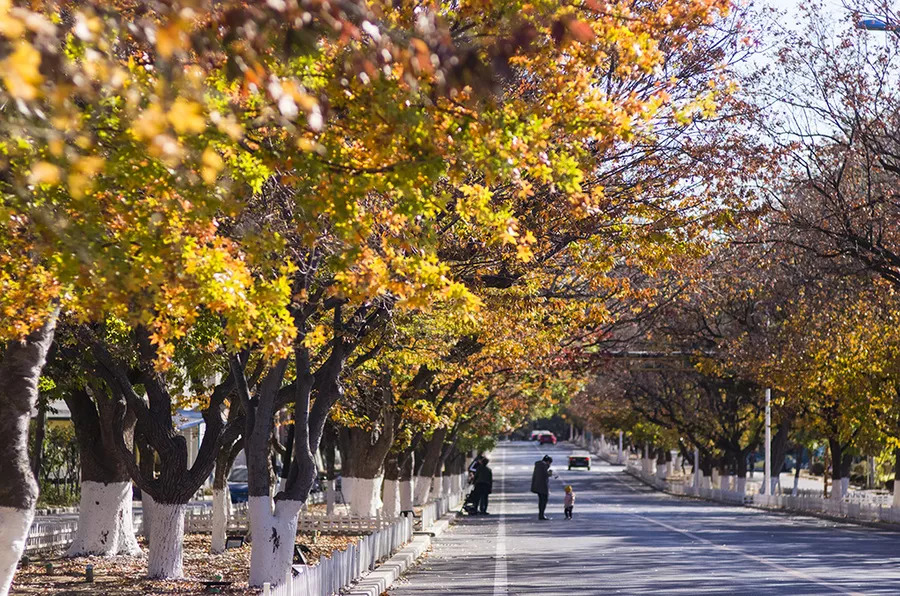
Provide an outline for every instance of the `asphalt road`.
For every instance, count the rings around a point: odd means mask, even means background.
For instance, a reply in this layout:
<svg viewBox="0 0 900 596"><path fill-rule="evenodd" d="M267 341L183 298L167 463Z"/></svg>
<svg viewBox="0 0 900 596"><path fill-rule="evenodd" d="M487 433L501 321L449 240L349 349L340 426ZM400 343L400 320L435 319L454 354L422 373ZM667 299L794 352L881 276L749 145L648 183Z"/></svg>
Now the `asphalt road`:
<svg viewBox="0 0 900 596"><path fill-rule="evenodd" d="M488 517L461 517L449 531L436 539L431 555L390 589L390 596L464 595L675 594L900 594L900 533L836 523L815 518L781 515L678 498L659 493L595 458L592 469L567 471L564 463L572 448L564 444L539 448L531 442L502 443L493 453L494 489ZM545 452L552 454L558 479L552 480L549 510L552 521L537 521L537 497L529 492L533 464ZM571 483L576 493L574 520L564 520L562 510L563 486Z"/></svg>

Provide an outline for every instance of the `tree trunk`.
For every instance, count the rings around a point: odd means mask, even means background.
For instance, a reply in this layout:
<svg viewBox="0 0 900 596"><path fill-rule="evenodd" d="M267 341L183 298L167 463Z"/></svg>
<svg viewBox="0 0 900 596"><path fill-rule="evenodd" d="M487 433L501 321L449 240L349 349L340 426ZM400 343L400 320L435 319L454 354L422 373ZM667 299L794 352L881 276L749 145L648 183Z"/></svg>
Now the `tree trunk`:
<svg viewBox="0 0 900 596"><path fill-rule="evenodd" d="M38 381L54 336L56 321L56 313L52 313L41 328L31 333L23 340L9 342L0 365L0 460L0 567L0 596L7 596L17 564L23 552L38 496L39 487L32 471L28 450L28 435L31 412L38 400Z"/></svg>
<svg viewBox="0 0 900 596"><path fill-rule="evenodd" d="M82 488L79 511L79 519L75 538L67 552L67 556L113 556L121 554L134 555L141 553L135 536L132 509L132 483L126 467L116 458L111 456L115 448L112 432L111 407L106 397L99 395L93 401L86 388L76 388L64 396L71 413L80 453ZM133 419L123 427L130 440L133 429Z"/></svg>
<svg viewBox="0 0 900 596"><path fill-rule="evenodd" d="M183 567L184 517L186 504L155 503L152 507L152 520L148 567L148 576L153 579L179 579L184 576Z"/></svg>
<svg viewBox="0 0 900 596"><path fill-rule="evenodd" d="M794 479L792 491L792 496L797 496L799 492L799 480L800 472L804 450L803 444L797 446L795 461L795 466Z"/></svg>
<svg viewBox="0 0 900 596"><path fill-rule="evenodd" d="M657 453L656 464L656 477L661 480L665 480L667 471L667 458L668 450L660 446Z"/></svg>
<svg viewBox="0 0 900 596"><path fill-rule="evenodd" d="M772 455L771 470L771 487L767 487L767 494L773 495L776 494L775 487L780 484L780 475L784 465L789 446L789 437L792 426L792 416L784 415L772 440L772 444L771 451Z"/></svg>
<svg viewBox="0 0 900 596"><path fill-rule="evenodd" d="M747 470L747 459L748 451L753 450L748 447L747 450L741 451L736 462L736 480L735 489L738 494L743 495L746 493Z"/></svg>
<svg viewBox="0 0 900 596"><path fill-rule="evenodd" d="M250 522L254 537L251 552L249 586L260 586L267 582L274 586L282 583L291 567L297 530L297 524L302 502L291 500L282 500L274 501L268 496L250 496L249 501Z"/></svg>
<svg viewBox="0 0 900 596"><path fill-rule="evenodd" d="M326 512L328 516L334 514L335 496L335 480L337 475L336 466L336 458L337 434L333 423L329 421L324 427L320 447L325 466L325 484L324 488L326 495Z"/></svg>
<svg viewBox="0 0 900 596"><path fill-rule="evenodd" d="M712 472L715 465L714 459L710 456L701 454L700 463L700 471L701 475L700 480L700 489L711 489L711 484Z"/></svg>
<svg viewBox="0 0 900 596"><path fill-rule="evenodd" d="M82 481L78 523L76 535L66 554L67 557L93 556L137 555L141 553L134 532L132 505L132 484L129 478L127 481L106 483L91 481Z"/></svg>
<svg viewBox="0 0 900 596"><path fill-rule="evenodd" d="M139 355L137 379L146 391L146 399L136 392L128 366L119 361L102 341L93 341L90 345L98 364L97 371L103 378L112 395L120 413L126 408L136 417L136 443L140 444L140 464L136 461L134 452L126 439L121 415L114 417L115 442L116 448L113 453L145 495L152 497L153 506L143 508L150 514L149 575L156 578L179 578L183 575L182 555L183 520L185 506L213 472L216 458L223 442L234 440L239 430L238 425L226 425L223 415L225 399L235 388L235 377L233 373L215 387L203 414L206 430L192 463L185 437L175 431L172 418L174 401L165 376L155 368L157 353L147 330L139 326L135 333L135 342ZM154 464L158 456L160 464L157 471Z"/></svg>
<svg viewBox="0 0 900 596"><path fill-rule="evenodd" d="M32 443L31 465L33 474L36 479L40 479L43 460L43 444L45 439L46 429L46 423L47 405L42 403L38 409L37 417L35 419L35 434Z"/></svg>
<svg viewBox="0 0 900 596"><path fill-rule="evenodd" d="M368 430L361 428L339 428L338 436L342 457L342 492L345 500L349 502L351 515L363 517L375 517L382 507L381 494L383 479L383 464L393 441L393 421L392 412L389 408L383 414L383 420L378 429Z"/></svg>
<svg viewBox="0 0 900 596"><path fill-rule="evenodd" d="M892 506L900 508L900 448L896 448L894 452L895 461L894 468L894 476L893 493Z"/></svg>
<svg viewBox="0 0 900 596"><path fill-rule="evenodd" d="M415 474L414 473L414 454L410 454L400 466L399 483L400 512L409 511L413 510Z"/></svg>
<svg viewBox="0 0 900 596"><path fill-rule="evenodd" d="M849 491L850 472L852 468L853 454L847 453L845 448L841 461L841 491L842 497L847 495Z"/></svg>
<svg viewBox="0 0 900 596"><path fill-rule="evenodd" d="M401 511L400 490L400 467L397 453L389 453L385 461L385 471L383 491L383 512L384 516L391 518L399 516Z"/></svg>
<svg viewBox="0 0 900 596"><path fill-rule="evenodd" d="M223 445L216 459L215 473L213 483L213 508L211 545L210 550L212 554L220 554L224 552L227 535L227 528L230 509L230 493L227 486L227 478L235 459L242 447L242 441L237 441L232 445Z"/></svg>
<svg viewBox="0 0 900 596"><path fill-rule="evenodd" d="M832 490L831 497L836 501L840 501L843 497L842 491L843 483L841 482L842 474L841 464L842 460L843 452L842 446L838 440L829 438L829 448L831 453L832 467Z"/></svg>
<svg viewBox="0 0 900 596"><path fill-rule="evenodd" d="M424 505L429 499L432 488L432 479L437 471L438 465L440 461L444 439L449 431L445 428L441 428L434 431L431 439L425 442L424 449L424 454L421 467L417 475L415 483L414 504L418 506Z"/></svg>

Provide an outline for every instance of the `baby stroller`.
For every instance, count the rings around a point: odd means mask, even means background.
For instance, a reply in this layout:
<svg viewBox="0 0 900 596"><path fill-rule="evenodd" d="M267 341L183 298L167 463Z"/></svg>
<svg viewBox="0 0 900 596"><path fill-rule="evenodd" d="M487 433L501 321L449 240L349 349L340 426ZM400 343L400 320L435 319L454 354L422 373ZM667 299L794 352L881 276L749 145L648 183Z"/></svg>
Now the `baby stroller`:
<svg viewBox="0 0 900 596"><path fill-rule="evenodd" d="M463 505L463 511L468 515L477 515L477 497L476 492L473 488L466 496Z"/></svg>

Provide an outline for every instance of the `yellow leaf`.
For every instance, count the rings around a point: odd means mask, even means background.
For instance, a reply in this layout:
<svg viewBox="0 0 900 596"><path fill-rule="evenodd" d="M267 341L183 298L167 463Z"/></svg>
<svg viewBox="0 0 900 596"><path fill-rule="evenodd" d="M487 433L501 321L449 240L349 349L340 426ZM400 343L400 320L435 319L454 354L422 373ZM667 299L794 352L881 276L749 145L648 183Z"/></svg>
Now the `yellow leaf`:
<svg viewBox="0 0 900 596"><path fill-rule="evenodd" d="M210 185L214 184L217 178L218 174L224 167L224 162L220 155L211 148L207 147L202 154L202 160L201 175L205 183Z"/></svg>
<svg viewBox="0 0 900 596"><path fill-rule="evenodd" d="M196 102L180 97L176 99L168 113L167 117L170 123L179 134L191 133L198 134L204 131L206 127L206 122L202 113L202 107Z"/></svg>
<svg viewBox="0 0 900 596"><path fill-rule="evenodd" d="M39 71L41 60L40 53L29 43L23 40L18 42L14 51L0 63L0 68L5 86L14 97L25 100L33 100L37 98L39 93L39 86L42 82L43 78Z"/></svg>
<svg viewBox="0 0 900 596"><path fill-rule="evenodd" d="M41 161L36 163L32 166L29 180L31 184L57 184L60 179L60 169L56 166L48 162Z"/></svg>

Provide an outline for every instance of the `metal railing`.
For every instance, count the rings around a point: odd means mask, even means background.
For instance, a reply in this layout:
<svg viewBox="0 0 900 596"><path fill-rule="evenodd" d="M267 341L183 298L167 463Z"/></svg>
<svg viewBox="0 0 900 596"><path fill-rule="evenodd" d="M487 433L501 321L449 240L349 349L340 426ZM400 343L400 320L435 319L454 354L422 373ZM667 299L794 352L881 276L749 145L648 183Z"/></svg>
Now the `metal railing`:
<svg viewBox="0 0 900 596"><path fill-rule="evenodd" d="M852 521L900 524L900 508L894 507L892 495L881 492L848 491L840 500L824 497L822 491L812 490L799 490L797 495L785 494L768 495L707 487L694 488L693 473L681 477L662 479L655 474L649 474L643 468L639 460L629 460L626 464L625 472L659 490L675 495L697 497L725 504L791 511L799 513L820 514ZM605 458L609 457L601 450L600 455Z"/></svg>

